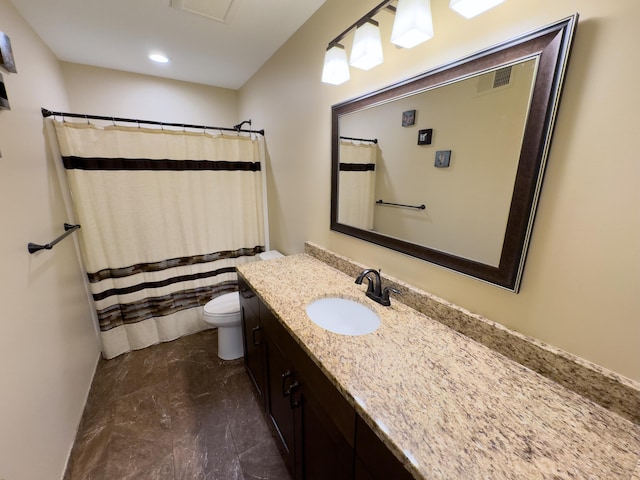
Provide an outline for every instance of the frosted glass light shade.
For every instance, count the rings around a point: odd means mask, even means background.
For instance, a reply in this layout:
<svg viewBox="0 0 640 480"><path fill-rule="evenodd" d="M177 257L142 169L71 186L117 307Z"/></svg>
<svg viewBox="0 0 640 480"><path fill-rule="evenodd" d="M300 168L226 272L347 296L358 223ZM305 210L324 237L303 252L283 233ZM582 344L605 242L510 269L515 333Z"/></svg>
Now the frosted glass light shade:
<svg viewBox="0 0 640 480"><path fill-rule="evenodd" d="M503 2L505 0L450 0L450 8L467 18L471 18L490 9Z"/></svg>
<svg viewBox="0 0 640 480"><path fill-rule="evenodd" d="M341 84L350 79L349 68L346 52L344 46L336 44L327 49L325 54L323 71L322 76L322 82L337 85Z"/></svg>
<svg viewBox="0 0 640 480"><path fill-rule="evenodd" d="M380 31L377 22L370 20L356 29L350 60L350 65L364 70L368 70L383 62L383 55Z"/></svg>
<svg viewBox="0 0 640 480"><path fill-rule="evenodd" d="M391 42L401 47L410 48L433 37L433 24L430 4L430 0L399 0L397 6L396 14L391 37Z"/></svg>

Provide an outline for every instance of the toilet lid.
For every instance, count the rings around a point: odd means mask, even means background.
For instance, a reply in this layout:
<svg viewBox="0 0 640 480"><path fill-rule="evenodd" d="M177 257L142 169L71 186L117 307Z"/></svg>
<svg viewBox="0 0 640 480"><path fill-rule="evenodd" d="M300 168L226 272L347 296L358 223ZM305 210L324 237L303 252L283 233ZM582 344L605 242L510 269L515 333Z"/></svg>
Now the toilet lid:
<svg viewBox="0 0 640 480"><path fill-rule="evenodd" d="M239 296L239 292L230 292L217 297L207 303L204 307L204 312L209 315L234 314L240 312Z"/></svg>

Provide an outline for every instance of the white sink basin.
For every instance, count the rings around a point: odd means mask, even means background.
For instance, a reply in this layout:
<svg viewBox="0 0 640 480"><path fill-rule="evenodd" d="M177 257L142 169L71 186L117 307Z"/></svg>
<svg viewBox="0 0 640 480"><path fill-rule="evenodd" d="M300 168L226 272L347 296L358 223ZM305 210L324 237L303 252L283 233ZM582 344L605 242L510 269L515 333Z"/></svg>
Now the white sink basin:
<svg viewBox="0 0 640 480"><path fill-rule="evenodd" d="M335 297L317 299L306 306L306 312L309 317L314 323L323 328L332 332L341 334L354 336L367 334L376 330L380 324L380 319L376 313L367 307L356 301Z"/></svg>

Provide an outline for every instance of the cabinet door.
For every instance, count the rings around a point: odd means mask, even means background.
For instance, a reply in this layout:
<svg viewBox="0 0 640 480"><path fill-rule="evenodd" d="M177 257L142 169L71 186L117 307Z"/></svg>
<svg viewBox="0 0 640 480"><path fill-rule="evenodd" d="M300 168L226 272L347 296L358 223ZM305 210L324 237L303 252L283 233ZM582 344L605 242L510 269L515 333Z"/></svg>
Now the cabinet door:
<svg viewBox="0 0 640 480"><path fill-rule="evenodd" d="M386 480L390 479L399 480L412 480L414 477L408 472L400 461L393 454L364 421L358 415L356 427L356 453L355 480Z"/></svg>
<svg viewBox="0 0 640 480"><path fill-rule="evenodd" d="M266 397L264 393L266 385L265 381L264 342L264 334L259 314L259 299L240 276L238 282L239 286L242 327L244 350L244 358L245 368L257 391L264 408Z"/></svg>
<svg viewBox="0 0 640 480"><path fill-rule="evenodd" d="M351 480L353 476L353 445L355 434L355 413L353 409L271 312L266 309L261 315L267 334L267 344L270 358L269 370L272 366L271 357L273 348L285 358L279 369L293 374L286 377L280 399L284 393L287 398L287 405L290 410L289 415L282 415L293 419L293 441L289 453L293 466L292 471L296 480ZM279 377L269 374L275 382ZM270 390L274 390L274 384L270 381Z"/></svg>
<svg viewBox="0 0 640 480"><path fill-rule="evenodd" d="M291 389L297 386L293 367L277 343L269 339L266 346L267 356L267 375L268 379L267 408L268 414L281 440L285 461L290 472L295 476L295 455L296 451L294 427L294 412L291 397Z"/></svg>
<svg viewBox="0 0 640 480"><path fill-rule="evenodd" d="M296 479L313 480L353 480L354 468L353 449L340 430L327 413L327 409L331 409L333 405L322 405L316 395L309 389L304 377L299 377L300 388L293 392L293 400L296 407L296 436L302 440L296 446L300 449L296 456L298 467L295 471L302 471L302 475L296 475Z"/></svg>

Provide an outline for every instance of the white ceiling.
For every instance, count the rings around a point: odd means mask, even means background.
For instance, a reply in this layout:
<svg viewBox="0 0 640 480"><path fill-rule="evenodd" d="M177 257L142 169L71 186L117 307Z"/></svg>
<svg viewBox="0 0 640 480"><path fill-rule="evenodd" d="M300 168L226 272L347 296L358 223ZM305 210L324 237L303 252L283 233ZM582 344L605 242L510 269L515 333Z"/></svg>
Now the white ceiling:
<svg viewBox="0 0 640 480"><path fill-rule="evenodd" d="M233 0L224 22L218 21L171 7L171 0L11 0L20 13L60 60L235 89L239 89L304 22L323 4L325 0ZM162 52L170 58L169 64L155 64L146 57L152 51ZM229 0L186 0L192 5L216 2L228 3Z"/></svg>

